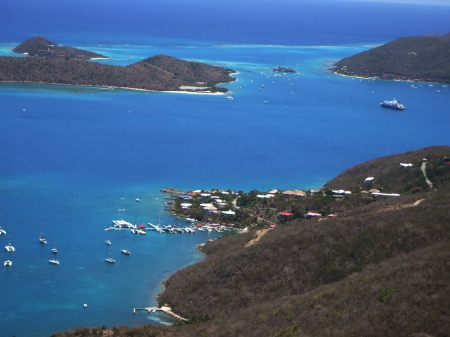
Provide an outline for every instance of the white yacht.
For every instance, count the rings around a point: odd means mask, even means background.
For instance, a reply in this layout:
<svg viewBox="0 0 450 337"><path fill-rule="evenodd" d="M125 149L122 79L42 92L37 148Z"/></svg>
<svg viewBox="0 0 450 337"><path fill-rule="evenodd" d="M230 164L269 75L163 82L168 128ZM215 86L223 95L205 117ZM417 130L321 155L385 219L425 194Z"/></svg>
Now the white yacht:
<svg viewBox="0 0 450 337"><path fill-rule="evenodd" d="M54 264L59 265L59 260L54 259L50 259L48 260L50 264Z"/></svg>
<svg viewBox="0 0 450 337"><path fill-rule="evenodd" d="M126 249L122 249L121 252L126 255L130 255L130 251Z"/></svg>
<svg viewBox="0 0 450 337"><path fill-rule="evenodd" d="M106 241L105 239L105 243L108 245L111 245L111 241L108 239Z"/></svg>
<svg viewBox="0 0 450 337"><path fill-rule="evenodd" d="M10 252L14 252L15 251L15 247L10 244L12 243L10 243L6 246L5 247L6 251Z"/></svg>
<svg viewBox="0 0 450 337"><path fill-rule="evenodd" d="M56 254L57 252L57 251L56 247L53 247L52 249L52 253Z"/></svg>
<svg viewBox="0 0 450 337"><path fill-rule="evenodd" d="M119 219L121 220L113 220L112 222L114 227L117 228L132 228L133 226L131 223L122 219L121 218L121 212L126 210L122 208L122 204L124 199L123 196L119 199L121 200L120 204L119 213Z"/></svg>
<svg viewBox="0 0 450 337"><path fill-rule="evenodd" d="M4 266L12 266L12 261L8 260L10 259L8 258L9 259L4 262Z"/></svg>
<svg viewBox="0 0 450 337"><path fill-rule="evenodd" d="M115 263L115 260L113 258L109 257L107 259L106 257L106 262L111 263Z"/></svg>

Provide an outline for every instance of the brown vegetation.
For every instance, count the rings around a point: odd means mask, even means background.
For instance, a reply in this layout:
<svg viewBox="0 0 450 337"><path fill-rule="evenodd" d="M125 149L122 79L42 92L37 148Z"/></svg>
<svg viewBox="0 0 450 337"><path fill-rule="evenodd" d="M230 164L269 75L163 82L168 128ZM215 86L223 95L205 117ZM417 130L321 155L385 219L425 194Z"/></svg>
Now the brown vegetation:
<svg viewBox="0 0 450 337"><path fill-rule="evenodd" d="M328 205L339 204L340 216L322 221L311 219L287 222L268 232L251 246L245 246L255 238L255 232L224 237L205 244L201 249L208 255L204 261L175 273L165 282L166 288L159 298L160 303L168 303L174 311L191 320L191 324L168 328L145 327L115 328L114 336L426 336L448 336L450 329L450 211L450 166L446 164L450 158L450 147L433 147L378 159L353 167L329 182L326 187L362 191L366 176L374 176L373 186L392 192L402 191L401 197L361 201L371 197L356 193L337 199L332 199ZM417 172L424 157L427 158L427 174L436 188L423 184L423 174ZM316 195L311 195L303 199L286 201L290 203L315 203ZM399 168L399 162L413 162L413 167ZM394 206L414 203L415 207L404 208ZM74 336L65 332L56 336ZM94 335L88 331L84 336ZM423 188L416 190L418 184Z"/></svg>
<svg viewBox="0 0 450 337"><path fill-rule="evenodd" d="M414 37L405 37L344 59L336 63L334 72L345 75L367 77L376 77L383 79L415 80L420 81L450 83L450 33L443 35L438 35Z"/></svg>
<svg viewBox="0 0 450 337"><path fill-rule="evenodd" d="M229 69L197 62L190 62L164 55L157 55L125 67L108 65L86 61L85 59L102 56L97 54L69 47L59 47L52 42L36 36L13 50L20 52L29 52L31 56L38 52L38 57L0 57L0 81L19 82L52 83L58 84L100 86L130 88L160 91L180 91L181 86L194 87L189 91L215 91L226 92L228 89L216 87L218 83L226 83L234 80L230 75L233 71Z"/></svg>

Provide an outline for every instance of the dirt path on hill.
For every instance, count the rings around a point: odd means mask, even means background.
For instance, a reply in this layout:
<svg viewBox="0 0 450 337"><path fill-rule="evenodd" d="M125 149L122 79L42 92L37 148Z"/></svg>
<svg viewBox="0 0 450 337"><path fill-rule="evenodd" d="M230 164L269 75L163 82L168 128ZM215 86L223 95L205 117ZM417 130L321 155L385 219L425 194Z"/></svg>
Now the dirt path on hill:
<svg viewBox="0 0 450 337"><path fill-rule="evenodd" d="M272 229L273 228L269 228L267 229L257 230L255 233L255 237L246 244L245 247L249 247L256 244L266 233Z"/></svg>

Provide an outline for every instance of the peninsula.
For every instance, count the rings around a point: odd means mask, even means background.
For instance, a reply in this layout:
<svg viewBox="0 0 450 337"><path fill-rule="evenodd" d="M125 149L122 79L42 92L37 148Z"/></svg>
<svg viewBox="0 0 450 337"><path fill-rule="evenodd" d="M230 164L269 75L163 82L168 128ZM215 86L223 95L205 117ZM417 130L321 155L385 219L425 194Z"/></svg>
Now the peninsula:
<svg viewBox="0 0 450 337"><path fill-rule="evenodd" d="M136 63L126 66L114 66L88 61L93 58L106 58L102 55L70 47L62 47L41 37L36 37L26 41L14 49L15 52L25 53L29 57L0 57L0 82L26 82L111 87L160 91L199 92L203 93L214 92L228 92L226 88L217 87L218 84L230 82L235 80L231 75L234 71L230 69L198 62L187 61L164 55L158 55L144 59Z"/></svg>
<svg viewBox="0 0 450 337"><path fill-rule="evenodd" d="M443 35L434 35L414 37L404 37L377 47L343 59L336 63L332 71L337 74L348 76L394 80L404 80L424 82L429 82L450 83L450 33Z"/></svg>
<svg viewBox="0 0 450 337"><path fill-rule="evenodd" d="M170 327L159 327L148 325L137 327L81 328L54 334L53 337L106 335L126 336L340 336L446 336L450 330L450 295L448 283L450 276L450 215L448 206L450 195L450 146L435 146L371 160L346 170L326 184L321 191L302 193L271 191L255 191L240 194L236 201L236 217L253 216L252 224L243 234L226 236L206 242L200 249L206 254L205 260L180 270L164 282L165 288L158 298L158 308L172 310L191 323ZM205 202L214 202L212 190L210 196L193 196L191 203L197 198ZM272 198L259 197L265 193L274 194Z"/></svg>

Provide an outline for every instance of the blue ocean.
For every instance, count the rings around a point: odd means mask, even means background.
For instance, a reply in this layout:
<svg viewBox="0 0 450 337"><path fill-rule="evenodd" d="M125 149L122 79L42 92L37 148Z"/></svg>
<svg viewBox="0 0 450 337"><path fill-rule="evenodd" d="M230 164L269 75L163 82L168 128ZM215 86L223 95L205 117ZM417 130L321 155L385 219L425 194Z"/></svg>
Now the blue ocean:
<svg viewBox="0 0 450 337"><path fill-rule="evenodd" d="M280 1L232 0L220 3L203 0L188 1L100 0L95 1L17 0L0 4L0 56L18 56L10 50L31 36L40 35L57 43L92 50L110 57L106 64L127 65L158 53L227 67L236 71L236 81L222 86L230 89L233 100L227 100L224 95L184 94L24 83L0 83L0 226L8 233L0 236L2 262L9 258L14 265L0 269L0 336L44 336L79 326L173 324L170 318L152 313L133 313L133 308L157 305L155 297L163 288L162 282L177 270L204 259L196 247L221 233L166 235L148 231L147 235L134 235L126 230L104 231L119 216L133 223L185 224L164 212L164 186L187 190L204 189L260 190L279 189L316 189L344 170L362 162L382 156L435 145L450 145L450 91L446 85L431 83L389 82L355 79L333 75L327 70L338 60L401 37L450 33L450 6L415 5L350 1ZM380 108L380 101L397 98L408 108L403 113ZM270 74L269 69L278 66L296 69L296 74ZM52 247L57 247L60 265L48 264ZM4 248L10 241L16 250L9 255ZM49 245L40 244L38 238L42 234L47 238ZM132 252L129 257L120 253L124 246ZM116 264L104 263L107 256L115 258ZM109 248L104 244L107 237L113 243Z"/></svg>

